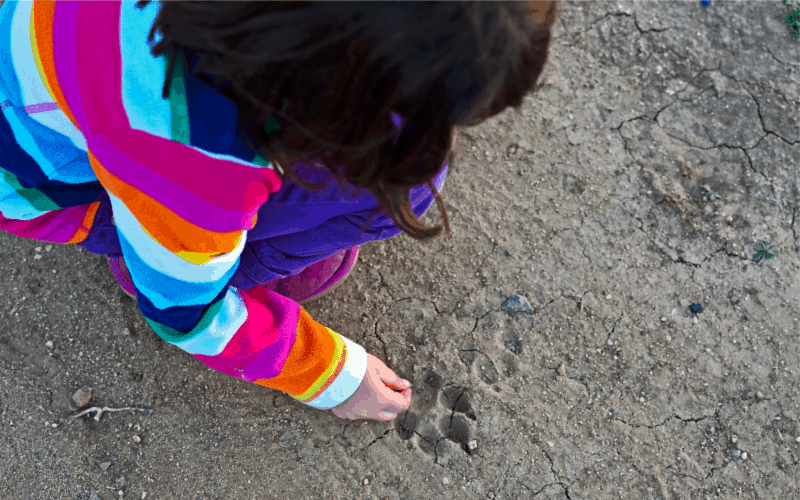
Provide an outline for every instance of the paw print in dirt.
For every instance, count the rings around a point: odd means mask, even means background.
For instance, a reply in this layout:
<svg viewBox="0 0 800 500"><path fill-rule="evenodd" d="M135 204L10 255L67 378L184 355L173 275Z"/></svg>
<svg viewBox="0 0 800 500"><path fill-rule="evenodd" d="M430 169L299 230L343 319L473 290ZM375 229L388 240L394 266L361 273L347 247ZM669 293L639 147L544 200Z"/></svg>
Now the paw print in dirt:
<svg viewBox="0 0 800 500"><path fill-rule="evenodd" d="M408 441L408 447L411 451L416 445L423 453L436 458L440 462L445 461L451 456L472 453L468 446L469 442L475 438L475 422L477 418L470 402L469 390L463 387L447 385L432 368L424 373L414 382L415 393L411 408L396 423L400 437Z"/></svg>

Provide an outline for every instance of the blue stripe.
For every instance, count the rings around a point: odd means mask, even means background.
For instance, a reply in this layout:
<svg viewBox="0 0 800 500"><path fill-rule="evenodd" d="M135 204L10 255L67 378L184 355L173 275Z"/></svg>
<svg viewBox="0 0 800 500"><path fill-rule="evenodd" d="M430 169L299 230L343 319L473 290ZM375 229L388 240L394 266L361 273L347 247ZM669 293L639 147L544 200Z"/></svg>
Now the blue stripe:
<svg viewBox="0 0 800 500"><path fill-rule="evenodd" d="M162 59L151 56L150 47L146 41L151 27L159 10L158 2L148 4L144 9L137 8L135 2L122 2L120 22L120 45L122 60L122 94L123 104L132 128L145 131L154 135L169 139L171 138L170 124L171 118L169 101L161 97L165 73Z"/></svg>
<svg viewBox="0 0 800 500"><path fill-rule="evenodd" d="M224 299L222 307L207 328L199 332L193 338L173 344L191 354L199 354L211 356L217 355L222 352L230 340L246 321L248 316L244 302L236 289L228 287L228 292Z"/></svg>
<svg viewBox="0 0 800 500"><path fill-rule="evenodd" d="M187 262L166 249L145 232L135 217L119 198L109 194L122 250L136 288L147 296L158 309L165 309L169 307L206 304L210 303L228 283L234 274L239 262L239 257L246 243L246 233L235 251L216 258L205 265L196 265Z"/></svg>
<svg viewBox="0 0 800 500"><path fill-rule="evenodd" d="M227 296L230 287L226 287L208 304L188 306L179 306L162 309L157 308L143 293L138 293L138 305L144 316L148 319L159 323L181 332L188 333L196 326L201 319L204 312L210 305L222 300Z"/></svg>

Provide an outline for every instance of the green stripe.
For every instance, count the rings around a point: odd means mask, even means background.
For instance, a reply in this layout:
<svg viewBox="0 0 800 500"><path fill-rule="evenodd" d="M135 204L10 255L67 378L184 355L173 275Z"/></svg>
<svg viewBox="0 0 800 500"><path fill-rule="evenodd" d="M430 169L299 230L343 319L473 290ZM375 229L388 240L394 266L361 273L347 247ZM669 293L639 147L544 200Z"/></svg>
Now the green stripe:
<svg viewBox="0 0 800 500"><path fill-rule="evenodd" d="M197 325L190 331L185 333L161 324L145 317L146 320L158 336L170 343L175 343L187 340L193 338L201 332L207 329L221 309L223 305L224 298L212 304L206 309Z"/></svg>
<svg viewBox="0 0 800 500"><path fill-rule="evenodd" d="M185 144L189 144L190 140L190 135L188 111L188 106L186 96L186 87L184 77L184 66L183 56L180 52L176 58L176 62L171 79L168 101L170 105L171 115L171 140ZM169 60L166 54L163 58L167 69Z"/></svg>
<svg viewBox="0 0 800 500"><path fill-rule="evenodd" d="M271 164L269 160L262 156L263 155L258 154L252 161L252 163L261 166L266 167L270 167L271 169Z"/></svg>
<svg viewBox="0 0 800 500"><path fill-rule="evenodd" d="M0 169L4 180L9 185L36 210L42 212L48 212L53 210L57 210L62 208L47 196L39 190L35 188L24 188L19 182L17 177L4 169Z"/></svg>

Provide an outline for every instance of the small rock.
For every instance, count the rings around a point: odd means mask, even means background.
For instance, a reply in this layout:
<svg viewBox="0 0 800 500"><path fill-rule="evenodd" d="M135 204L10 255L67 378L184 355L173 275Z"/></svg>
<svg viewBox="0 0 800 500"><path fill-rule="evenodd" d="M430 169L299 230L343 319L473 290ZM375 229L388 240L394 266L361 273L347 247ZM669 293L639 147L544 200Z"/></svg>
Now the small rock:
<svg viewBox="0 0 800 500"><path fill-rule="evenodd" d="M365 485L369 485L369 479L364 479L363 484Z"/></svg>
<svg viewBox="0 0 800 500"><path fill-rule="evenodd" d="M744 460L746 460L748 456L747 452L742 452L741 457Z"/></svg>
<svg viewBox="0 0 800 500"><path fill-rule="evenodd" d="M521 312L534 313L534 311L525 297L520 295L514 295L507 299L507 300L501 307L502 311L515 312Z"/></svg>
<svg viewBox="0 0 800 500"><path fill-rule="evenodd" d="M50 251L52 250L52 246L53 245L49 244L45 246L45 251L49 252Z"/></svg>
<svg viewBox="0 0 800 500"><path fill-rule="evenodd" d="M546 444L551 448L555 447L554 446L554 443L547 441Z"/></svg>
<svg viewBox="0 0 800 500"><path fill-rule="evenodd" d="M690 307L691 312L694 313L698 313L702 311L703 309L702 305L698 303L694 304L693 303Z"/></svg>
<svg viewBox="0 0 800 500"><path fill-rule="evenodd" d="M487 496L490 499L494 499L495 497L494 493L490 491Z"/></svg>
<svg viewBox="0 0 800 500"><path fill-rule="evenodd" d="M137 435L133 435L132 438L132 439L135 443L139 443L141 442L141 438Z"/></svg>
<svg viewBox="0 0 800 500"><path fill-rule="evenodd" d="M797 442L800 443L800 437L799 435L796 439Z"/></svg>
<svg viewBox="0 0 800 500"><path fill-rule="evenodd" d="M742 456L742 452L740 450L736 449L730 451L730 455L736 457L740 457Z"/></svg>
<svg viewBox="0 0 800 500"><path fill-rule="evenodd" d="M443 483L444 485L448 485L449 483L449 479L447 478L443 478Z"/></svg>
<svg viewBox="0 0 800 500"><path fill-rule="evenodd" d="M79 389L73 394L72 398L75 403L79 408L88 405L91 399L92 393L92 388L85 386Z"/></svg>
<svg viewBox="0 0 800 500"><path fill-rule="evenodd" d="M468 442L468 449L473 450L477 448L478 446L477 440L472 440ZM798 437L798 442L800 442L800 437Z"/></svg>
<svg viewBox="0 0 800 500"><path fill-rule="evenodd" d="M596 432L593 428L590 433L591 437L596 437Z"/></svg>
<svg viewBox="0 0 800 500"><path fill-rule="evenodd" d="M759 391L756 394L757 399L762 400L764 399L764 394Z"/></svg>
<svg viewBox="0 0 800 500"><path fill-rule="evenodd" d="M522 176L523 174L524 176L524 171L521 167L518 171L518 175Z"/></svg>
<svg viewBox="0 0 800 500"><path fill-rule="evenodd" d="M611 296L610 294L606 296L606 300L611 300L612 298L612 294Z"/></svg>
<svg viewBox="0 0 800 500"><path fill-rule="evenodd" d="M662 317L661 320L661 322L666 322L667 320L667 318L666 317Z"/></svg>
<svg viewBox="0 0 800 500"><path fill-rule="evenodd" d="M738 440L738 436L734 435L732 435L730 439L733 444L735 444Z"/></svg>
<svg viewBox="0 0 800 500"><path fill-rule="evenodd" d="M111 462L104 462L99 464L102 470L105 471L111 466Z"/></svg>
<svg viewBox="0 0 800 500"><path fill-rule="evenodd" d="M54 346L53 341L49 340L45 342L46 347L51 348Z"/></svg>
<svg viewBox="0 0 800 500"><path fill-rule="evenodd" d="M95 493L93 491L90 495L90 496L89 500L101 500L99 496Z"/></svg>
<svg viewBox="0 0 800 500"><path fill-rule="evenodd" d="M564 364L563 364L558 368L557 372L559 376L565 376L566 374L566 368Z"/></svg>
<svg viewBox="0 0 800 500"><path fill-rule="evenodd" d="M285 441L292 438L292 434L287 431L287 432L282 433L279 438L280 439L278 440Z"/></svg>

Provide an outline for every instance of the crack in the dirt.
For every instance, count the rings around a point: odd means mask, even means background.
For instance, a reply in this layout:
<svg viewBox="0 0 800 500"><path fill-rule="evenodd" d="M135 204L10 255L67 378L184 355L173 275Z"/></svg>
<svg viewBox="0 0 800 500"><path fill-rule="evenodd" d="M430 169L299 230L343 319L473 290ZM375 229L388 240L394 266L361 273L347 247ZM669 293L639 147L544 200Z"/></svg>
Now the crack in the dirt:
<svg viewBox="0 0 800 500"><path fill-rule="evenodd" d="M366 446L362 449L362 452L366 450L376 442L382 439L387 436L390 432L397 432L397 429L387 429L383 434L379 436L374 439Z"/></svg>
<svg viewBox="0 0 800 500"><path fill-rule="evenodd" d="M670 420L676 419L686 423L696 423L708 419L716 419L719 411L719 407L717 407L712 415L694 418L683 418L676 414L667 417L659 424L646 425L644 424L640 425L632 424L621 418L616 417L611 419L613 421L618 421L629 427L638 429L641 428L653 429L665 426Z"/></svg>

